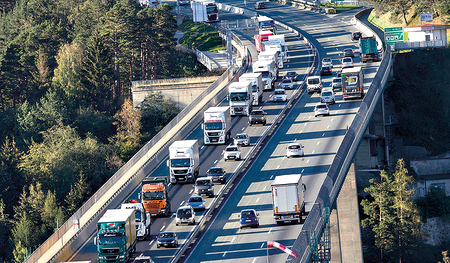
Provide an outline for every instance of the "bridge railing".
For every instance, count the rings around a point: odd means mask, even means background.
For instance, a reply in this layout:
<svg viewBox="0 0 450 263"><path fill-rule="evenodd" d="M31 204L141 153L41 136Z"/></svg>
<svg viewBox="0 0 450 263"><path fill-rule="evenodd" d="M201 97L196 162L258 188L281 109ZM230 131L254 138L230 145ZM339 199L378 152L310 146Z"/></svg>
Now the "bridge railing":
<svg viewBox="0 0 450 263"><path fill-rule="evenodd" d="M289 256L286 262L309 262L311 255L310 238L319 239L323 230L323 208L328 207L335 202L350 166L352 160L359 144L369 124L371 117L378 102L383 92L391 70L393 61L391 51L387 50L384 55L379 68L370 86L352 123L348 129L332 163L316 200L304 224L301 232L297 239L294 243L292 249L298 256L298 258ZM358 19L358 13L354 16Z"/></svg>

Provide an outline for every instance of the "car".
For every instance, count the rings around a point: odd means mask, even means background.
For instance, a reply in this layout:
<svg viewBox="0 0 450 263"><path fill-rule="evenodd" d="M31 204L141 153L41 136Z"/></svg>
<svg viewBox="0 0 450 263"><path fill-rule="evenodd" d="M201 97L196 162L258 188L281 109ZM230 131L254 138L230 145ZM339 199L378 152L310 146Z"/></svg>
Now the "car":
<svg viewBox="0 0 450 263"><path fill-rule="evenodd" d="M319 103L315 105L314 113L316 118L318 115L324 115L329 116L329 109L327 104L325 103Z"/></svg>
<svg viewBox="0 0 450 263"><path fill-rule="evenodd" d="M299 143L291 143L286 147L287 151L286 155L288 159L289 158L295 156L299 156L303 157L304 155L304 149L303 151L304 146Z"/></svg>
<svg viewBox="0 0 450 263"><path fill-rule="evenodd" d="M139 256L134 259L133 263L155 263L150 256L145 256L141 255L143 256Z"/></svg>
<svg viewBox="0 0 450 263"><path fill-rule="evenodd" d="M320 76L309 76L307 79L307 90L308 94L316 92L321 92L323 85L323 83Z"/></svg>
<svg viewBox="0 0 450 263"><path fill-rule="evenodd" d="M202 195L206 195L209 197L214 197L214 187L213 179L210 177L201 177L196 180L195 184L194 193L200 196Z"/></svg>
<svg viewBox="0 0 450 263"><path fill-rule="evenodd" d="M259 1L255 3L254 8L255 9L267 9L267 4L265 2Z"/></svg>
<svg viewBox="0 0 450 263"><path fill-rule="evenodd" d="M352 49L351 48L347 48L343 50L343 57L354 57L354 53Z"/></svg>
<svg viewBox="0 0 450 263"><path fill-rule="evenodd" d="M195 210L193 211L200 210L205 210L204 201L202 197L203 196L191 196L188 201L188 204L186 205L190 206Z"/></svg>
<svg viewBox="0 0 450 263"><path fill-rule="evenodd" d="M342 68L349 68L353 67L353 61L351 57L346 57L342 59Z"/></svg>
<svg viewBox="0 0 450 263"><path fill-rule="evenodd" d="M281 89L285 89L285 90L289 89L293 89L294 87L294 85L293 80L289 79L283 79L280 83L279 88Z"/></svg>
<svg viewBox="0 0 450 263"><path fill-rule="evenodd" d="M186 223L187 224L195 224L195 213L193 207L189 206L182 206L177 209L176 216L176 226Z"/></svg>
<svg viewBox="0 0 450 263"><path fill-rule="evenodd" d="M274 93L273 94L273 101L275 102L279 101L286 102L287 100L287 95L284 89L275 89Z"/></svg>
<svg viewBox="0 0 450 263"><path fill-rule="evenodd" d="M342 78L340 77L334 77L332 80L332 89L342 89Z"/></svg>
<svg viewBox="0 0 450 263"><path fill-rule="evenodd" d="M223 184L227 183L226 182L226 171L221 167L212 167L207 170L206 175L208 177L210 177L214 180L212 181L217 181Z"/></svg>
<svg viewBox="0 0 450 263"><path fill-rule="evenodd" d="M351 37L352 41L356 41L360 39L362 36L362 34L358 31L354 31L353 33L352 31Z"/></svg>
<svg viewBox="0 0 450 263"><path fill-rule="evenodd" d="M231 160L229 159L236 160L241 160L241 150L239 146L237 145L230 145L226 147L224 151L224 161Z"/></svg>
<svg viewBox="0 0 450 263"><path fill-rule="evenodd" d="M262 126L266 125L266 117L267 113L265 111L261 110L252 110L249 117L249 126L250 126L254 124L259 124L257 123L264 125Z"/></svg>
<svg viewBox="0 0 450 263"><path fill-rule="evenodd" d="M320 69L320 74L321 76L326 75L332 75L332 72L331 67L327 66L322 66L321 71Z"/></svg>
<svg viewBox="0 0 450 263"><path fill-rule="evenodd" d="M328 58L323 58L322 61L322 67L327 66L331 68L333 68L333 66L332 59L327 57Z"/></svg>
<svg viewBox="0 0 450 263"><path fill-rule="evenodd" d="M249 136L245 133L238 133L234 139L234 144L237 145L249 146L250 144L250 140Z"/></svg>
<svg viewBox="0 0 450 263"><path fill-rule="evenodd" d="M244 209L246 210L242 210L238 216L240 219L240 229L242 229L244 227L259 227L259 217L258 219L259 214L253 209Z"/></svg>
<svg viewBox="0 0 450 263"><path fill-rule="evenodd" d="M283 75L283 79L290 79L294 81L298 81L298 74L294 71L288 71L285 75L284 77Z"/></svg>
<svg viewBox="0 0 450 263"><path fill-rule="evenodd" d="M321 97L321 99L320 97L322 103L331 104L335 104L335 98L334 91L332 89L328 89L326 90L322 90Z"/></svg>
<svg viewBox="0 0 450 263"><path fill-rule="evenodd" d="M156 244L157 242L157 248L160 248L161 246L166 247L177 247L178 245L178 238L176 233L168 231L164 232L162 232L158 234Z"/></svg>
<svg viewBox="0 0 450 263"><path fill-rule="evenodd" d="M190 1L189 3L189 0L178 0L178 3L180 6L185 5L189 5Z"/></svg>

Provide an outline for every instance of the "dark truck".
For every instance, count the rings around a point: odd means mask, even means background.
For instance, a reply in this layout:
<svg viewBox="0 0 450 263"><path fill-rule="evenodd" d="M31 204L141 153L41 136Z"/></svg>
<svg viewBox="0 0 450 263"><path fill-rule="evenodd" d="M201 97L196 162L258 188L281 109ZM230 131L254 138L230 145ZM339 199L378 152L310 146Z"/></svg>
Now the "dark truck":
<svg viewBox="0 0 450 263"><path fill-rule="evenodd" d="M371 61L375 62L379 61L378 51L377 46L377 42L375 36L371 36L373 37L361 37L360 40L360 45L362 61L364 63Z"/></svg>
<svg viewBox="0 0 450 263"><path fill-rule="evenodd" d="M353 68L346 68L342 70L341 74L342 82L342 86L343 96L344 100L351 98L358 98L362 99L364 96L364 75L362 71L361 67L355 67Z"/></svg>

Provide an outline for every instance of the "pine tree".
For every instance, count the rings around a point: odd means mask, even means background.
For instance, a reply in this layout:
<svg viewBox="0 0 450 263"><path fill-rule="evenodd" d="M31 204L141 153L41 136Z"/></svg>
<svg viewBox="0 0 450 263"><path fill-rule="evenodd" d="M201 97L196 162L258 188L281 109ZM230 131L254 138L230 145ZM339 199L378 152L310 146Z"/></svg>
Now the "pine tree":
<svg viewBox="0 0 450 263"><path fill-rule="evenodd" d="M79 178L80 179L74 183L76 184L71 185L71 186L70 190L65 199L66 205L67 215L69 216L76 212L82 205L84 202L88 197L89 190L89 186L87 183L83 174L80 174Z"/></svg>

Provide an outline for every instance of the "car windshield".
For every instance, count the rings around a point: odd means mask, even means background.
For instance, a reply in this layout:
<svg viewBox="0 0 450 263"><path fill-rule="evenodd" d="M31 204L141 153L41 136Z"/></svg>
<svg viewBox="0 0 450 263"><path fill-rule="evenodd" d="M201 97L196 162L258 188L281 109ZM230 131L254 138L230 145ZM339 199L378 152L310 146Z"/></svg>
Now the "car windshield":
<svg viewBox="0 0 450 263"><path fill-rule="evenodd" d="M329 70L331 68L327 67L322 67L323 70Z"/></svg>
<svg viewBox="0 0 450 263"><path fill-rule="evenodd" d="M298 145L290 145L289 144L288 149L298 149L301 147Z"/></svg>
<svg viewBox="0 0 450 263"><path fill-rule="evenodd" d="M208 173L213 174L222 173L223 170L220 168L212 168L210 169L209 169Z"/></svg>
<svg viewBox="0 0 450 263"><path fill-rule="evenodd" d="M154 262L150 259L136 259L132 262L135 263L151 263Z"/></svg>
<svg viewBox="0 0 450 263"><path fill-rule="evenodd" d="M332 82L339 82L340 83L341 82L341 78L337 78L332 80L334 81Z"/></svg>
<svg viewBox="0 0 450 263"><path fill-rule="evenodd" d="M174 237L174 233L160 233L160 237L163 238L169 238Z"/></svg>
<svg viewBox="0 0 450 263"><path fill-rule="evenodd" d="M200 197L191 197L189 200L189 202L202 202L202 198Z"/></svg>
<svg viewBox="0 0 450 263"><path fill-rule="evenodd" d="M332 96L332 92L328 91L325 92L324 90L322 93L322 96Z"/></svg>
<svg viewBox="0 0 450 263"><path fill-rule="evenodd" d="M252 210L248 211L242 211L241 214L241 218L250 218L255 217L255 215L254 211L250 211Z"/></svg>
<svg viewBox="0 0 450 263"><path fill-rule="evenodd" d="M190 159L188 158L181 158L179 159L171 159L171 167L189 167L190 165Z"/></svg>
<svg viewBox="0 0 450 263"><path fill-rule="evenodd" d="M317 105L316 108L323 109L327 107L326 105L322 104L321 105Z"/></svg>
<svg viewBox="0 0 450 263"><path fill-rule="evenodd" d="M178 209L177 214L178 217L184 218L188 217L192 215L191 209L185 208L187 209Z"/></svg>
<svg viewBox="0 0 450 263"><path fill-rule="evenodd" d="M352 53L352 50L351 49L347 49L343 51L347 53Z"/></svg>
<svg viewBox="0 0 450 263"><path fill-rule="evenodd" d="M310 78L312 79L308 79L308 84L319 84L320 80L319 82L319 78Z"/></svg>
<svg viewBox="0 0 450 263"><path fill-rule="evenodd" d="M235 147L230 147L226 148L226 151L230 152L234 151L238 151L239 150Z"/></svg>
<svg viewBox="0 0 450 263"><path fill-rule="evenodd" d="M347 62L347 63L352 61L351 58L345 58L344 57L343 62Z"/></svg>
<svg viewBox="0 0 450 263"><path fill-rule="evenodd" d="M276 90L274 93L278 95L282 95L285 94L284 90Z"/></svg>
<svg viewBox="0 0 450 263"><path fill-rule="evenodd" d="M331 62L331 59L329 58L325 58L324 57L323 62Z"/></svg>
<svg viewBox="0 0 450 263"><path fill-rule="evenodd" d="M261 111L253 111L252 110L251 115L263 115L263 112Z"/></svg>
<svg viewBox="0 0 450 263"><path fill-rule="evenodd" d="M209 185L210 185L211 181L209 180L197 180L196 183L196 185L200 186Z"/></svg>
<svg viewBox="0 0 450 263"><path fill-rule="evenodd" d="M236 135L236 139L245 139L246 137L246 135L242 134L238 134L240 135Z"/></svg>

